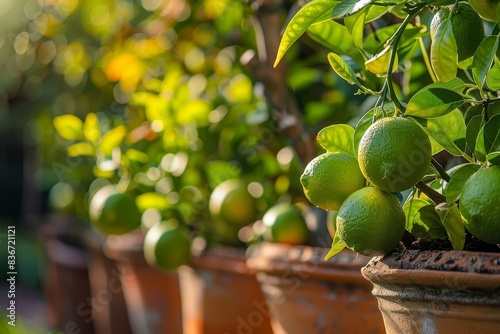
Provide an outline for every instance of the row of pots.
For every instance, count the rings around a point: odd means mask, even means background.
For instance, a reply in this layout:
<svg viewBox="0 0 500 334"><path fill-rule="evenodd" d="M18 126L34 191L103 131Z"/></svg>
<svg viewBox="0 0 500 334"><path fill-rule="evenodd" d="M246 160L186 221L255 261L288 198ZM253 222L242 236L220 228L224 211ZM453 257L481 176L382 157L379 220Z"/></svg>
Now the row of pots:
<svg viewBox="0 0 500 334"><path fill-rule="evenodd" d="M100 270L90 268L90 275L101 275L99 281L106 286L89 288L93 305L92 319L96 333L223 333L381 333L485 333L500 332L500 254L446 251L427 252L407 250L398 252L383 258L367 259L346 250L325 263L327 249L264 243L245 251L231 248L212 249L194 258L191 266L181 267L177 274L167 274L147 265L142 254L142 234L132 234L108 239L103 246L105 257L95 249L91 263ZM94 332L83 328L88 318L70 325L83 329L84 334ZM81 305L65 305L64 310L85 310ZM127 312L119 307L121 297L126 301ZM112 296L102 297L111 288L115 289ZM105 323L104 319L117 324ZM119 282L113 281L119 275Z"/></svg>

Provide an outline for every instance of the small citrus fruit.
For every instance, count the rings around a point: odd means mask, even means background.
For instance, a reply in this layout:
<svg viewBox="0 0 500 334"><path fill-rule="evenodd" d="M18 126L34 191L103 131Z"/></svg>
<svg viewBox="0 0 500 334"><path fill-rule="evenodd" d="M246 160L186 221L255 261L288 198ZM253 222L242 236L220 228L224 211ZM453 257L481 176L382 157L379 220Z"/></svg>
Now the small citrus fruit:
<svg viewBox="0 0 500 334"><path fill-rule="evenodd" d="M141 215L137 207L134 199L130 194L120 192L113 186L105 186L97 191L91 199L89 210L89 214L92 222L98 229L107 234L124 234L129 232L140 226L141 220Z"/></svg>
<svg viewBox="0 0 500 334"><path fill-rule="evenodd" d="M338 210L343 201L353 192L365 186L366 182L360 170L356 158L348 154L328 152L320 155L309 162L300 178L304 193L310 202L316 206L325 210Z"/></svg>
<svg viewBox="0 0 500 334"><path fill-rule="evenodd" d="M348 197L342 205L338 213L337 220L337 227L340 239L345 243L348 248L365 256L374 256L387 254L394 249L402 238L405 230L405 217L404 212L400 203L396 196L374 187L366 187L355 192Z"/></svg>
<svg viewBox="0 0 500 334"><path fill-rule="evenodd" d="M358 160L361 171L368 181L378 188L390 192L396 192L408 189L415 185L426 173L429 168L432 154L430 141L427 135L419 126L409 119L398 117L387 117L377 121L368 128L361 139L358 150Z"/></svg>
<svg viewBox="0 0 500 334"><path fill-rule="evenodd" d="M263 215L263 223L266 228L266 230L263 236L266 241L296 245L304 244L307 242L309 235L309 231L303 215L292 203L281 203L273 206Z"/></svg>
<svg viewBox="0 0 500 334"><path fill-rule="evenodd" d="M496 167L482 168L473 174L465 184L462 190L460 200L460 210L465 220L464 223L468 231L479 239L489 243L500 244L500 166L494 166Z"/></svg>
<svg viewBox="0 0 500 334"><path fill-rule="evenodd" d="M452 29L457 45L458 61L461 61L473 56L476 50L485 36L483 22L477 12L468 4L463 2L459 2L454 13L452 13L451 20ZM434 36L441 22L450 17L450 11L455 7L452 5L450 6L442 7L434 16L431 23L430 30L431 40L434 41Z"/></svg>
<svg viewBox="0 0 500 334"><path fill-rule="evenodd" d="M248 192L247 187L244 182L236 179L232 179L220 183L213 191L209 200L209 210L213 218L220 222L236 227L242 227L255 221L257 213L256 204L256 199Z"/></svg>
<svg viewBox="0 0 500 334"><path fill-rule="evenodd" d="M188 263L190 259L191 241L188 234L185 230L167 222L161 222L156 224L148 230L145 236L143 249L145 258L148 264L158 267L167 271L171 271L175 270L180 266Z"/></svg>
<svg viewBox="0 0 500 334"><path fill-rule="evenodd" d="M468 2L479 15L485 20L492 22L497 22L497 16L496 9L499 2L498 0L468 0Z"/></svg>

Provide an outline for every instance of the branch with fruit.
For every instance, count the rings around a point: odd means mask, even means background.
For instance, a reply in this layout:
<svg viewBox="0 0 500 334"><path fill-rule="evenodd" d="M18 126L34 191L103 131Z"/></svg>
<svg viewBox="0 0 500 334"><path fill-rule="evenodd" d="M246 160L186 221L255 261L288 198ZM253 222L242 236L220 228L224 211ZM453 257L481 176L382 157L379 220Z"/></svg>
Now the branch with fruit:
<svg viewBox="0 0 500 334"><path fill-rule="evenodd" d="M458 2L448 1L410 1L386 2L345 0L341 2L316 0L307 3L292 17L283 34L275 64L278 65L303 34L328 49L327 58L335 74L349 84L358 87L358 95L375 98L372 108L360 116L356 125L338 124L327 126L318 133L317 141L327 152L310 161L301 178L305 194L312 203L325 210L336 211L336 232L329 258L346 247L365 255L386 254L396 248L406 230L417 238L447 238L454 249L464 249L467 234L480 242L500 244L500 203L497 195L500 191L500 118L495 104L500 88L500 61L497 55L499 40L495 6L485 1ZM439 154L458 158L459 164L443 166L435 159Z"/></svg>

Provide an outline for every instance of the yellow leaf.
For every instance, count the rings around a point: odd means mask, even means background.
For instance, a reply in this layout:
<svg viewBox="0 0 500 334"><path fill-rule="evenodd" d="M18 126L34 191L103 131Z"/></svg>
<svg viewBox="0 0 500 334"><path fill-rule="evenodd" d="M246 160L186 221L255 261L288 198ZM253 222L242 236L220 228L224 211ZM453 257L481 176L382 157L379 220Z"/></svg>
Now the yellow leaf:
<svg viewBox="0 0 500 334"><path fill-rule="evenodd" d="M123 125L119 125L111 130L104 134L102 138L99 146L105 156L109 156L112 152L114 148L119 147L122 143L125 137L127 132L127 128Z"/></svg>
<svg viewBox="0 0 500 334"><path fill-rule="evenodd" d="M89 113L86 117L83 126L83 133L86 139L92 143L96 143L99 139L101 135L100 130L98 119L95 113Z"/></svg>
<svg viewBox="0 0 500 334"><path fill-rule="evenodd" d="M67 153L69 157L90 156L94 156L96 152L95 147L91 144L87 142L81 142L68 146L67 149Z"/></svg>
<svg viewBox="0 0 500 334"><path fill-rule="evenodd" d="M79 140L83 139L83 132L82 134L83 123L81 119L74 115L70 114L58 116L53 119L53 124L58 134L65 139L70 140Z"/></svg>

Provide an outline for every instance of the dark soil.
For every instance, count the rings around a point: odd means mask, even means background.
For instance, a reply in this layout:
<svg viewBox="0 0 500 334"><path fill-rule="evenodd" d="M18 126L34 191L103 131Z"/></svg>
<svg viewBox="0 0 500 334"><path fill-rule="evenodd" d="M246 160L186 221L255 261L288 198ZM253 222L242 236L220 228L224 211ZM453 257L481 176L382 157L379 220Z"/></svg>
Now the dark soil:
<svg viewBox="0 0 500 334"><path fill-rule="evenodd" d="M410 239L407 238L402 241L407 249L416 250L453 250L452 245L448 238L432 239L428 238ZM466 238L465 243L464 250L468 251L483 252L495 252L500 253L500 245L490 244L482 241L474 237L468 233L466 233Z"/></svg>

